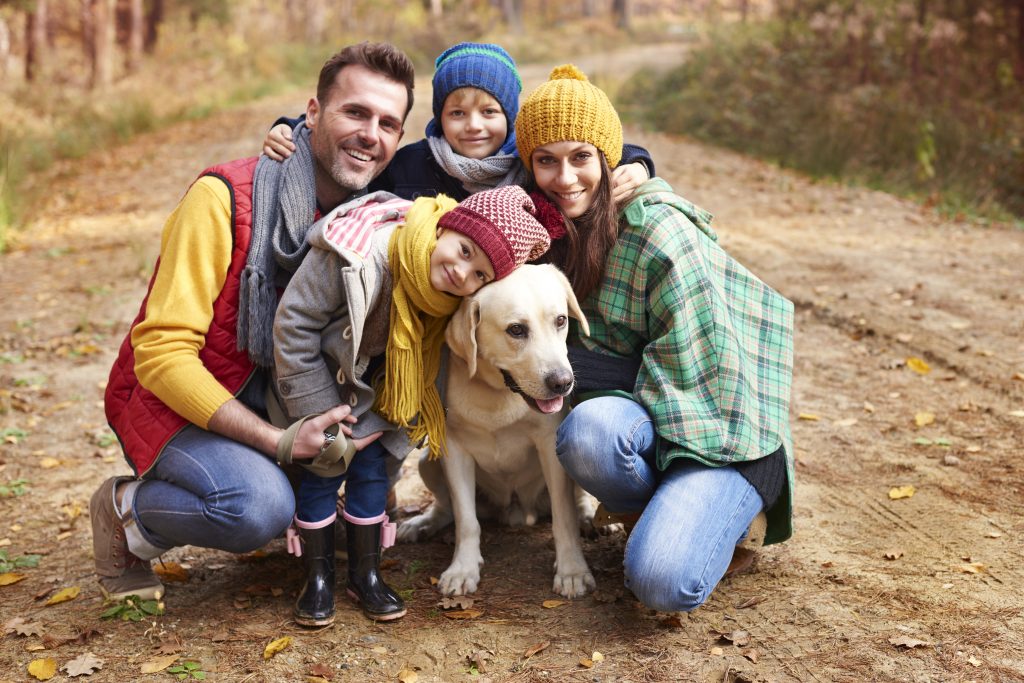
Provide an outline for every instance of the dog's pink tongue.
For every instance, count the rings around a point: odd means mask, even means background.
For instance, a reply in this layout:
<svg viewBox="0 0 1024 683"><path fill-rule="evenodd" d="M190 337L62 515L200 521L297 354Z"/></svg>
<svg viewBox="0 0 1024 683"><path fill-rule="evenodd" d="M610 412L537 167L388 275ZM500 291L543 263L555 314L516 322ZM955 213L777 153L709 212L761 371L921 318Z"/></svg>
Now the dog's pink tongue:
<svg viewBox="0 0 1024 683"><path fill-rule="evenodd" d="M537 406L542 413L549 414L559 411L563 407L564 398L560 396L550 399L543 400L541 399L536 399Z"/></svg>

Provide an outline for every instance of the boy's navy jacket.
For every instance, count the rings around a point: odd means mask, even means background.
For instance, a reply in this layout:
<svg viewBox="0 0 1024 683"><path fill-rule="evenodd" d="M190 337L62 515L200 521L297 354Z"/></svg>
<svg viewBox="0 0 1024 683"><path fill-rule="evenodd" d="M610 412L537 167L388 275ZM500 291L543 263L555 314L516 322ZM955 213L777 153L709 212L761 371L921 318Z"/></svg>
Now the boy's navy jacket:
<svg viewBox="0 0 1024 683"><path fill-rule="evenodd" d="M461 201L470 195L459 180L446 173L436 161L425 138L399 149L390 163L381 174L370 183L368 191L382 190L391 192L405 199L413 200L421 196L435 196L440 193ZM620 165L639 162L646 167L650 179L656 175L654 162L648 151L639 146L624 143ZM274 122L274 126L283 123L293 128L306 118L302 115L297 118L282 117Z"/></svg>

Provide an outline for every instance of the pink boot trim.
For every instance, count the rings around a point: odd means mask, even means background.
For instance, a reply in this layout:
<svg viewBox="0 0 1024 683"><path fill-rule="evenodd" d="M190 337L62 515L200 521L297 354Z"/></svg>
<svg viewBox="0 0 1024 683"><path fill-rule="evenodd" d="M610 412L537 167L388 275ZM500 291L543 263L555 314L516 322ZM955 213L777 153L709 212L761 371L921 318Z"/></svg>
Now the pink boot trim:
<svg viewBox="0 0 1024 683"><path fill-rule="evenodd" d="M356 525L367 525L382 524L381 535L381 548L387 548L392 547L395 543L397 532L397 528L396 524L390 521L386 512L371 518L360 518L351 516L346 509L343 513L343 519Z"/></svg>
<svg viewBox="0 0 1024 683"><path fill-rule="evenodd" d="M298 557L302 556L301 540L298 532L298 528L307 529L319 529L327 526L336 520L338 514L334 513L327 518L318 522L307 522L299 520L297 516L293 518L293 523L286 529L286 544L287 552Z"/></svg>

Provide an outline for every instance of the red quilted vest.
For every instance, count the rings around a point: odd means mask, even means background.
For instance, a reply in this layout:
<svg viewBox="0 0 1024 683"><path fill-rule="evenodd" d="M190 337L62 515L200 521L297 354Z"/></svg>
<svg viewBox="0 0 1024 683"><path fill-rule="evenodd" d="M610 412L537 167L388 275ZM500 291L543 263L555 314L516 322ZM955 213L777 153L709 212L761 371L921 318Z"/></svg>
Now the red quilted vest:
<svg viewBox="0 0 1024 683"><path fill-rule="evenodd" d="M237 324L240 278L245 265L250 242L252 219L252 186L257 157L233 161L208 168L200 176L215 176L225 181L231 190L233 241L231 261L224 287L214 303L212 323L199 356L205 366L228 391L237 396L255 369L246 352L237 350ZM118 357L111 371L105 393L105 411L109 424L119 439L126 458L139 477L151 468L170 439L189 423L139 383L134 370L135 360L131 340L131 332L144 317L149 296L156 276L155 271L139 312L120 348Z"/></svg>

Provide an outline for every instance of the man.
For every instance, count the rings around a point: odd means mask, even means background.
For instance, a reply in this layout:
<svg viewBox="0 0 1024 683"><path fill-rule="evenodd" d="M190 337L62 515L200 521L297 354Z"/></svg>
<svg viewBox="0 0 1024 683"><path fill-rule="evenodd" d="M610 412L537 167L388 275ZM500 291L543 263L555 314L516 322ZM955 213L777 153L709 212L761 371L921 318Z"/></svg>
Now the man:
<svg viewBox="0 0 1024 683"><path fill-rule="evenodd" d="M90 504L96 568L104 594L113 599L135 594L145 599L160 598L164 589L148 562L172 547L190 544L243 553L260 547L286 530L294 513L294 496L286 476L273 460L284 432L265 420L265 395L273 365L272 322L279 295L307 251L305 233L319 215L360 194L394 157L413 98L413 66L407 57L393 45L364 43L347 47L327 61L320 74L316 95L307 103L306 126L296 129L296 153L283 165L263 157L238 160L207 169L191 187L164 225L159 259L145 299L112 369L105 396L106 415L137 477L108 478L93 495ZM342 432L350 436L354 419L349 405L341 405L300 425L290 449L293 459L312 459L330 444L326 428L340 423ZM376 438L376 434L352 439L360 449Z"/></svg>

